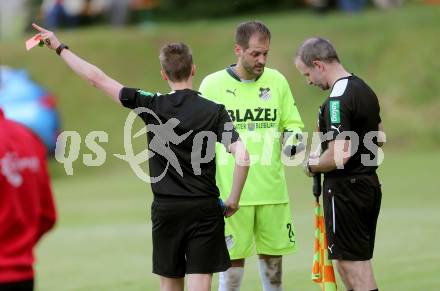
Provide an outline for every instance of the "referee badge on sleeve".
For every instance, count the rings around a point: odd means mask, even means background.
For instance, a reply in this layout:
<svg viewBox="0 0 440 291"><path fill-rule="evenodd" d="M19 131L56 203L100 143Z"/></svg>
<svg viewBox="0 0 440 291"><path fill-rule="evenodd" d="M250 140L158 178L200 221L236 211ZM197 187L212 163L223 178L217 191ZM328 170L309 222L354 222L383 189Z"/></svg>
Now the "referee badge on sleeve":
<svg viewBox="0 0 440 291"><path fill-rule="evenodd" d="M337 101L330 101L330 117L331 123L335 124L339 124L340 122L340 102L339 100Z"/></svg>

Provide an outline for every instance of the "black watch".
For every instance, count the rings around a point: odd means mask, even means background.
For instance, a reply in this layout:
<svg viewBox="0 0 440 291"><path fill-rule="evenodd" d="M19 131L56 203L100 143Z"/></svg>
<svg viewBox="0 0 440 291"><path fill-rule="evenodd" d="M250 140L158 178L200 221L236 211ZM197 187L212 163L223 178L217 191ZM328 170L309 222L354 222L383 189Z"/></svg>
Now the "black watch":
<svg viewBox="0 0 440 291"><path fill-rule="evenodd" d="M64 49L69 49L69 47L63 43L61 43L58 47L57 49L56 47L56 52L59 56Z"/></svg>

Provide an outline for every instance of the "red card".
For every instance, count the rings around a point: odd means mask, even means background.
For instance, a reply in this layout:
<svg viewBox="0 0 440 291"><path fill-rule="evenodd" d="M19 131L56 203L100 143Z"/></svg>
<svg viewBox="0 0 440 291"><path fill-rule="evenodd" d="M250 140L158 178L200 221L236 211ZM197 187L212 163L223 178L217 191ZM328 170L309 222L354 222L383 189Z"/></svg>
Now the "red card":
<svg viewBox="0 0 440 291"><path fill-rule="evenodd" d="M38 34L34 36L28 40L27 40L25 44L26 44L26 48L28 51L34 47L35 46L39 44L39 43L42 39L41 35L39 34Z"/></svg>

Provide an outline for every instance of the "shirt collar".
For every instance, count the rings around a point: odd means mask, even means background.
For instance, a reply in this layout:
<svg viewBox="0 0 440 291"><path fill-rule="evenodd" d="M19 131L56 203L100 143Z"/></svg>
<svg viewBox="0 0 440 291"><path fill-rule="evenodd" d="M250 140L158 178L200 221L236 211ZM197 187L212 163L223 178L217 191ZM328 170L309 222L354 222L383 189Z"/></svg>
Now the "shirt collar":
<svg viewBox="0 0 440 291"><path fill-rule="evenodd" d="M247 82L247 80L242 80L236 73L234 69L234 68L236 65L237 64L233 64L226 68L227 73L233 78L240 82ZM257 82L262 75L261 73L255 80L249 81L251 82Z"/></svg>

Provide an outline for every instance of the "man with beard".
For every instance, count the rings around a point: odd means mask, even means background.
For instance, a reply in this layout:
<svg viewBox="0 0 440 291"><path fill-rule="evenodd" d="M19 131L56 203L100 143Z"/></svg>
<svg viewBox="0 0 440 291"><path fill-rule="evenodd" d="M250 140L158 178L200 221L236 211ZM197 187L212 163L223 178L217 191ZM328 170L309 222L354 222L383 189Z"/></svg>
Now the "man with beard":
<svg viewBox="0 0 440 291"><path fill-rule="evenodd" d="M264 291L282 290L282 256L295 252L296 241L284 171L281 161L282 153L291 158L298 150L295 140L300 141L303 125L288 83L284 76L275 70L265 67L270 45L271 33L265 25L258 21L251 21L240 24L236 29L235 50L237 63L204 78L199 91L207 98L219 103L224 104L235 126L252 157L248 179L243 191L239 210L234 217L226 219L225 237L232 262L232 268L220 274L219 291L239 290L243 276L245 259L253 255L255 239L256 252L259 256L260 275ZM217 170L216 178L222 197L226 197L232 181L229 177L233 170L233 161L226 156L224 150L218 147L216 156Z"/></svg>

